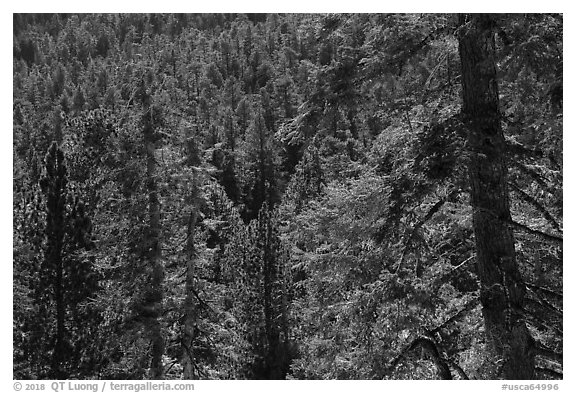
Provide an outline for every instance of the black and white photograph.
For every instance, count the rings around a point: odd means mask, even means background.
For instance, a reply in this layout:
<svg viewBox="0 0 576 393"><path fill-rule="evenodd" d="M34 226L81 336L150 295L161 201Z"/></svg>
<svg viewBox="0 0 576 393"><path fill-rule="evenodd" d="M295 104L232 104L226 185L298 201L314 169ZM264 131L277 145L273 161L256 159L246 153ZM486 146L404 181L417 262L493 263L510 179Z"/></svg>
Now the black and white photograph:
<svg viewBox="0 0 576 393"><path fill-rule="evenodd" d="M563 249L563 13L154 13L13 13L12 124L12 379L29 391L29 381L77 381L58 391L81 391L81 381L174 381L223 380L509 380L495 389L556 390L564 378Z"/></svg>

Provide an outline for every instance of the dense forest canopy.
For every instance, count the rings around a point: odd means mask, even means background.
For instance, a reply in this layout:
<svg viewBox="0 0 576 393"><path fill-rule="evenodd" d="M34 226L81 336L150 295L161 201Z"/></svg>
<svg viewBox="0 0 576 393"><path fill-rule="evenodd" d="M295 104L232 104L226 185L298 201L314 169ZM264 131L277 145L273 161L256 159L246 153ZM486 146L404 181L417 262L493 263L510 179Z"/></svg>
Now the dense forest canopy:
<svg viewBox="0 0 576 393"><path fill-rule="evenodd" d="M563 307L562 220L563 18L557 14L13 14L13 371L15 379L562 379Z"/></svg>

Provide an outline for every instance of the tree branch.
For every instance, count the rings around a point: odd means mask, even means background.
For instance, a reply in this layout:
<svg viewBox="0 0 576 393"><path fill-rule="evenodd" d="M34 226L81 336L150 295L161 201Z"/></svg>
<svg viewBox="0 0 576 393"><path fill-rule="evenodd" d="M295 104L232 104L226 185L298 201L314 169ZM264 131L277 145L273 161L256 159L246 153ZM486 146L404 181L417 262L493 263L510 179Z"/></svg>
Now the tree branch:
<svg viewBox="0 0 576 393"><path fill-rule="evenodd" d="M439 377L443 380L452 380L452 376L448 367L447 360L442 357L435 342L430 337L420 336L415 339L396 356L387 368L385 372L392 372L406 355L411 351L419 347L423 348L427 354L431 356L434 363L435 363Z"/></svg>
<svg viewBox="0 0 576 393"><path fill-rule="evenodd" d="M561 352L557 352L539 342L536 342L535 349L536 347L536 353L544 357L558 361L561 365L563 362L563 353Z"/></svg>
<svg viewBox="0 0 576 393"><path fill-rule="evenodd" d="M534 198L521 189L518 185L513 182L509 182L509 184L514 191L519 195L521 199L528 203L537 209L552 226L556 230L562 234L562 229L557 221L550 212L549 212Z"/></svg>
<svg viewBox="0 0 576 393"><path fill-rule="evenodd" d="M458 190L452 190L450 193L436 202L430 209L426 214L424 218L413 227L407 240L404 247L400 261L396 270L397 273L404 262L409 249L414 238L415 233L429 220L433 217L435 213L439 211L442 206L451 198L459 192Z"/></svg>
<svg viewBox="0 0 576 393"><path fill-rule="evenodd" d="M515 160L510 160L511 164L517 168L522 172L530 177L543 189L550 195L554 195L554 190L547 183L540 174L539 174L533 169Z"/></svg>
<svg viewBox="0 0 576 393"><path fill-rule="evenodd" d="M516 228L520 229L525 232L558 244L563 244L563 238L558 236L537 230L531 228L523 224L516 222L511 219L509 220L504 220L512 226Z"/></svg>
<svg viewBox="0 0 576 393"><path fill-rule="evenodd" d="M563 311L551 303L544 299L538 296L535 292L528 288L526 289L535 296L525 299L534 302L542 306L555 313L559 316L562 317L563 315Z"/></svg>
<svg viewBox="0 0 576 393"><path fill-rule="evenodd" d="M516 141L510 138L506 138L506 151L509 155L514 156L526 156L530 158L535 158L533 157L541 158L545 157L541 149L531 149ZM510 124L507 118L503 118L503 121L508 124Z"/></svg>
<svg viewBox="0 0 576 393"><path fill-rule="evenodd" d="M563 238L556 235L533 229L523 224L517 222L510 218L502 217L497 216L495 212L489 209L479 208L478 210L491 216L499 220L512 226L512 227L520 229L525 232L539 237L545 239L554 243L563 244Z"/></svg>
<svg viewBox="0 0 576 393"><path fill-rule="evenodd" d="M464 307L439 325L433 329L429 331L431 334L435 334L439 332L443 328L456 320L466 313L474 309L478 304L479 298L475 298L470 301L464 305Z"/></svg>
<svg viewBox="0 0 576 393"><path fill-rule="evenodd" d="M552 330L556 333L561 336L563 336L563 331L560 329L554 326L548 325L547 322L536 316L532 313L527 313L527 317L529 318L528 322L533 326L537 328L540 328Z"/></svg>
<svg viewBox="0 0 576 393"><path fill-rule="evenodd" d="M541 372L547 374L552 377L554 378L563 379L563 374L560 372L558 372L549 368L540 367L536 367L535 369L537 372Z"/></svg>
<svg viewBox="0 0 576 393"><path fill-rule="evenodd" d="M562 301L563 299L563 294L552 290L548 288L538 286L534 284L529 283L525 283L526 286L535 291L537 291L556 298L558 300Z"/></svg>
<svg viewBox="0 0 576 393"><path fill-rule="evenodd" d="M201 298L195 289L191 288L190 289L190 290L192 293L197 299L207 310L211 312L215 315L217 316L220 314L212 308L208 303Z"/></svg>
<svg viewBox="0 0 576 393"><path fill-rule="evenodd" d="M445 283L455 274L459 272L462 267L466 265L471 261L475 260L475 255L472 255L472 256L468 258L458 265L453 268L448 272L434 281L433 288L437 289L439 288Z"/></svg>
<svg viewBox="0 0 576 393"><path fill-rule="evenodd" d="M453 379L448 368L447 370L447 363L450 363L462 379L469 379L462 369L457 364L442 357L439 352L436 344L432 338L425 336L420 336L414 340L401 351L392 361L386 369L387 373L393 371L404 357L412 350L421 345L431 354L437 367L441 379ZM428 336L432 336L437 333L443 328L456 320L466 313L474 309L480 299L476 298L469 302L460 310L439 325L432 329L426 331Z"/></svg>
<svg viewBox="0 0 576 393"><path fill-rule="evenodd" d="M454 361L450 360L448 360L448 362L452 367L459 375L462 380L469 380L469 378L462 368Z"/></svg>

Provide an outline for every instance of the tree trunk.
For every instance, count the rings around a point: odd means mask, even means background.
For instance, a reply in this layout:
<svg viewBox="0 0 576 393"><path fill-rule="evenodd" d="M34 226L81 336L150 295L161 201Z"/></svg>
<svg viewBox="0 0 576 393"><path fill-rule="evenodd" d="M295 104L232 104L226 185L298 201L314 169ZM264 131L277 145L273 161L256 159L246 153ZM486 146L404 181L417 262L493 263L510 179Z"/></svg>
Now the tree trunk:
<svg viewBox="0 0 576 393"><path fill-rule="evenodd" d="M505 142L500 120L498 90L495 57L494 20L488 15L475 14L463 18L459 36L459 48L462 71L463 105L462 111L467 129L467 137L470 157L469 166L470 195L473 212L473 223L475 238L477 271L481 285L481 300L490 355L495 359L488 378L521 379L533 379L535 367L534 360L534 341L527 328L523 306L525 289L516 261L513 232L508 223L511 219L507 183L507 166L505 160Z"/></svg>
<svg viewBox="0 0 576 393"><path fill-rule="evenodd" d="M267 348L266 359L267 379L279 379L278 366L277 368L279 339L276 324L276 316L274 310L273 288L275 280L274 273L276 261L276 250L273 243L273 235L271 227L270 214L268 210L268 206L264 205L260 215L264 214L265 219L261 222L264 238L263 247L263 287L264 291L263 296L263 307Z"/></svg>
<svg viewBox="0 0 576 393"><path fill-rule="evenodd" d="M149 95L145 94L143 98L143 130L146 153L146 181L148 193L149 224L147 241L149 245L147 255L151 274L150 287L146 289L146 308L153 311L148 316L148 327L151 343L150 379L161 379L163 375L162 357L164 353L164 341L161 330L160 317L162 313L163 294L162 287L164 276L164 271L161 258L160 229L160 203L158 195L158 188L156 179L157 165L155 155L156 150L154 137L153 116Z"/></svg>
<svg viewBox="0 0 576 393"><path fill-rule="evenodd" d="M186 256L186 272L185 291L186 295L184 309L185 316L184 325L184 332L182 340L182 345L184 350L183 365L183 378L187 380L197 379L196 368L194 350L194 343L197 333L196 329L197 319L197 302L195 297L194 278L194 274L197 255L194 243L194 235L197 218L197 210L195 206L192 206L187 227Z"/></svg>
<svg viewBox="0 0 576 393"><path fill-rule="evenodd" d="M60 379L67 378L61 367L64 362L65 358L65 308L63 292L63 262L61 253L58 253L55 257L56 277L54 285L56 308L56 318L57 322L56 329L56 338L54 346L52 370L55 378Z"/></svg>
<svg viewBox="0 0 576 393"><path fill-rule="evenodd" d="M183 378L187 380L198 379L196 356L194 349L194 345L198 332L197 326L199 317L199 313L195 273L198 260L198 256L195 244L195 233L199 215L201 199L198 185L199 183L195 167L198 167L202 165L195 139L191 136L187 141L187 157L184 164L189 169L193 171L193 175L185 202L187 206L187 220L185 253L186 267L185 290L186 295L183 307L184 315L183 332L181 341L182 349Z"/></svg>
<svg viewBox="0 0 576 393"><path fill-rule="evenodd" d="M66 375L62 367L66 360L67 351L65 318L66 308L64 296L63 263L63 250L65 230L65 211L67 179L63 153L54 142L49 149L46 158L46 173L40 183L43 191L46 196L47 207L46 218L46 242L47 246L44 265L43 267L52 285L56 312L56 329L52 353L51 376L56 379L65 379Z"/></svg>

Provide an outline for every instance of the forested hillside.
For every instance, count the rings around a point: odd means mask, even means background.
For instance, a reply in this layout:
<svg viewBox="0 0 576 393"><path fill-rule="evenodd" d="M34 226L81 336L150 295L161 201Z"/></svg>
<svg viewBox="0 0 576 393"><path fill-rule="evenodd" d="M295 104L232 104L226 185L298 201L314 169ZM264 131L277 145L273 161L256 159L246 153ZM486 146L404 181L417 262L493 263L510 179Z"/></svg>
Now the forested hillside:
<svg viewBox="0 0 576 393"><path fill-rule="evenodd" d="M562 379L563 307L562 220L563 15L533 14L496 15L404 14L81 14L14 14L13 35L13 375L19 379Z"/></svg>

